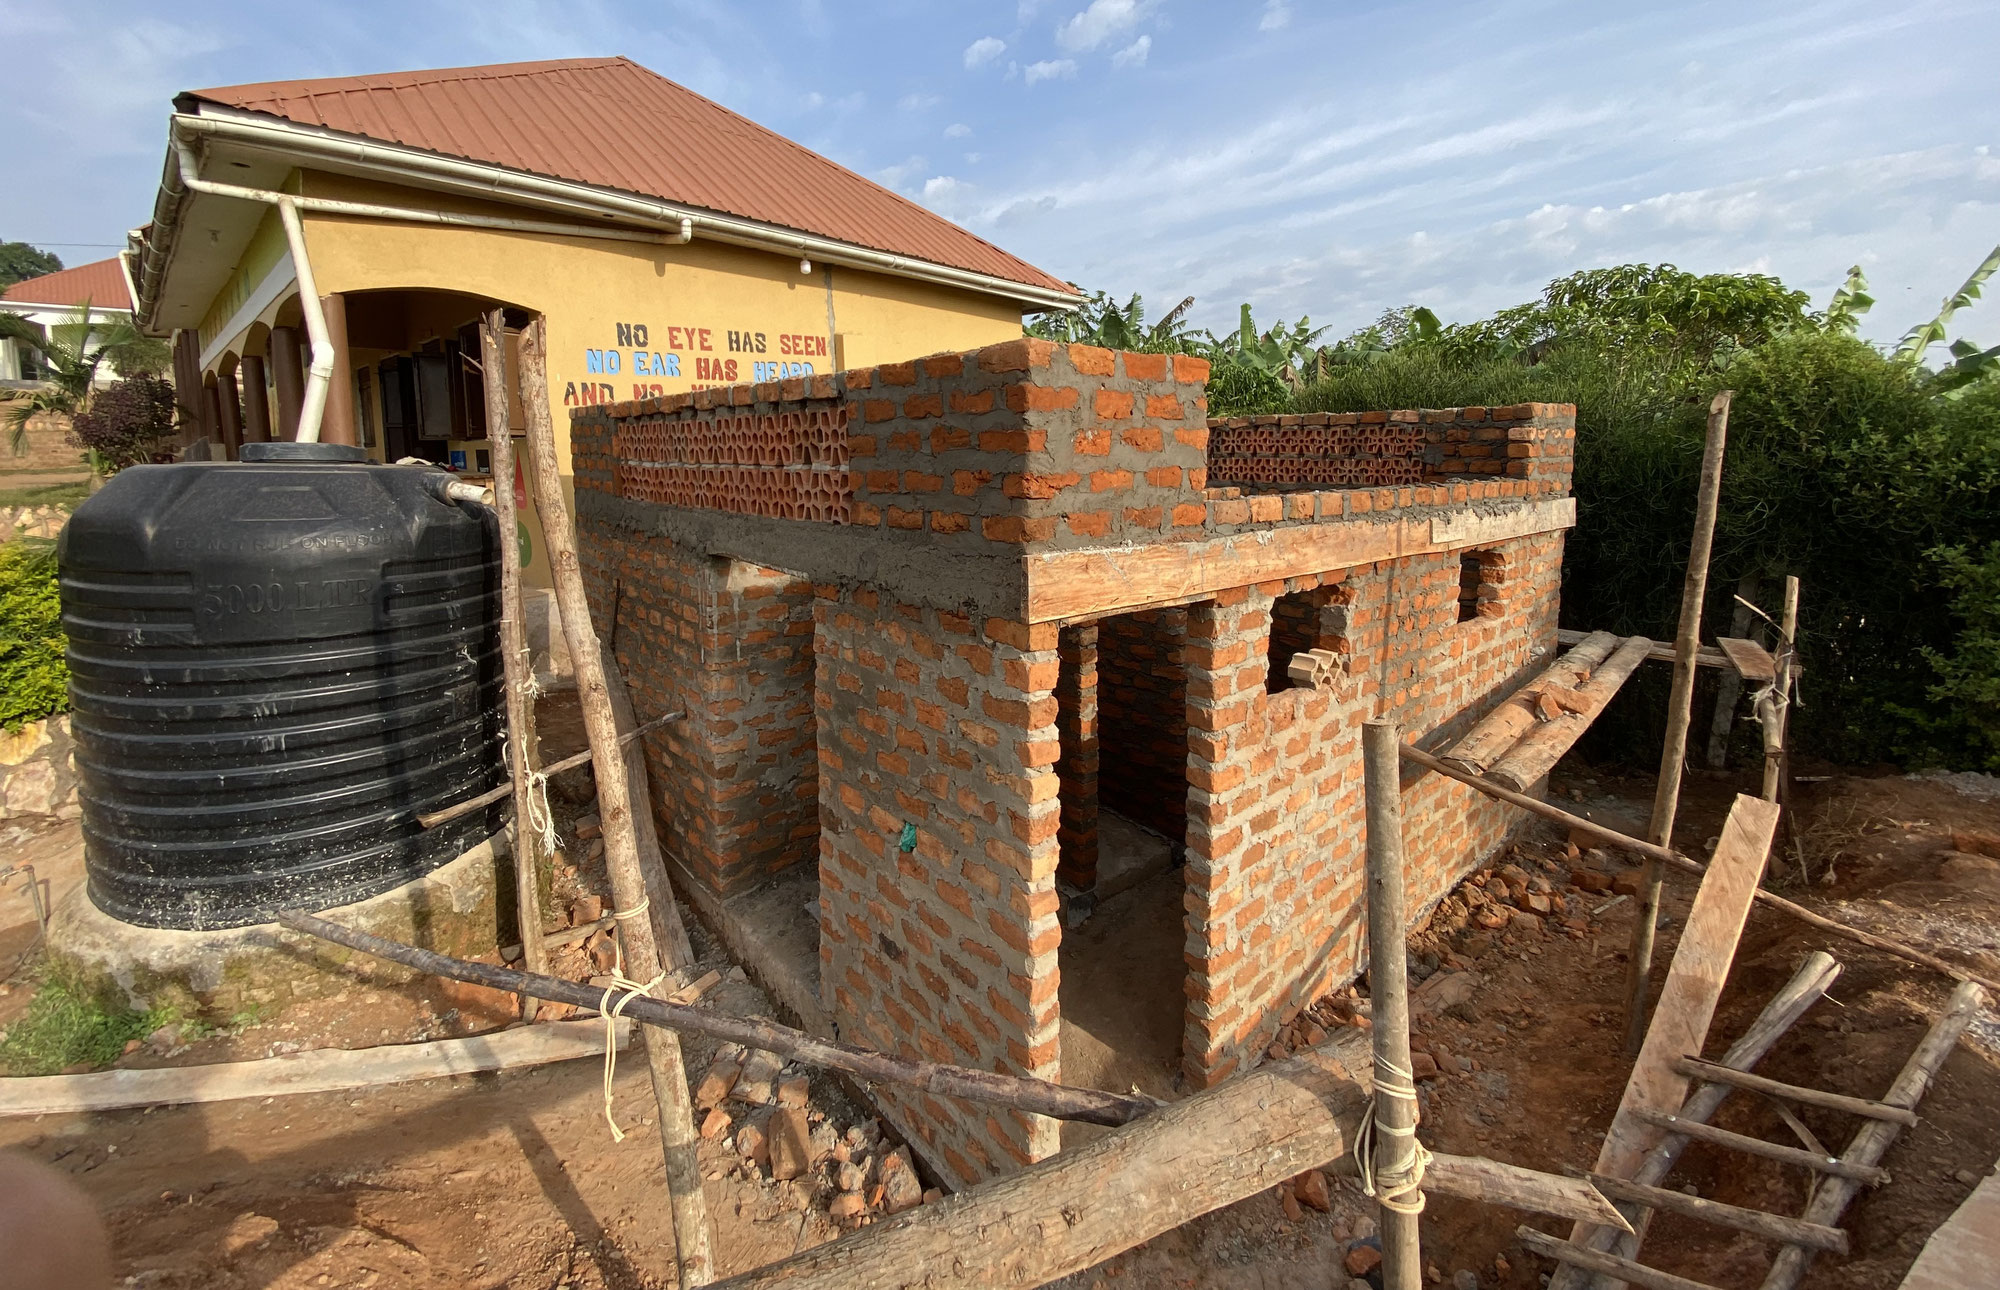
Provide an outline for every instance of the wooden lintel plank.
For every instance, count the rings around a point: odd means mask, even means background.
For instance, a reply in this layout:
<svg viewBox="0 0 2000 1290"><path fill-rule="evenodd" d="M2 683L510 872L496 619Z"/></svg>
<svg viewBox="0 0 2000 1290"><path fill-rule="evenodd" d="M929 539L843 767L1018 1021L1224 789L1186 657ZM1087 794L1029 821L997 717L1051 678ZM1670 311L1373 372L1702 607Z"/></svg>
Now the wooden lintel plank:
<svg viewBox="0 0 2000 1290"><path fill-rule="evenodd" d="M1526 1226L1517 1228L1517 1236L1524 1246L1536 1254L1597 1273L1606 1274L1649 1290L1716 1290L1710 1285L1646 1267L1633 1261L1600 1252L1560 1239Z"/></svg>
<svg viewBox="0 0 2000 1290"><path fill-rule="evenodd" d="M1606 1196L1684 1215L1752 1234L1780 1244L1806 1244L1813 1248L1845 1255L1849 1248L1848 1235L1841 1229L1689 1195L1681 1192L1592 1174L1589 1181Z"/></svg>
<svg viewBox="0 0 2000 1290"><path fill-rule="evenodd" d="M1896 1122L1907 1127L1916 1125L1919 1119L1913 1111L1866 1099L1847 1096L1789 1084L1733 1069L1693 1057L1685 1057L1675 1064L1682 1073L1701 1080L1730 1084L1739 1088L1802 1104L1849 1113L1866 1118Z"/></svg>
<svg viewBox="0 0 2000 1290"><path fill-rule="evenodd" d="M1196 598L1226 589L1566 529L1576 522L1573 497L1502 503L1492 512L1431 514L1387 513L1381 517L1295 524L1195 541L1159 541L1128 547L1041 552L1027 558L1027 620L1036 623L1079 619Z"/></svg>
<svg viewBox="0 0 2000 1290"><path fill-rule="evenodd" d="M1877 1185L1890 1181L1888 1172L1876 1166L1851 1163L1838 1157L1826 1156L1703 1124L1691 1123L1669 1113L1640 1109L1634 1116L1642 1122L1683 1135L1694 1140L1779 1162L1793 1164L1836 1177Z"/></svg>
<svg viewBox="0 0 2000 1290"><path fill-rule="evenodd" d="M1775 682L1777 672L1775 659L1764 647L1755 641L1745 638L1719 637L1716 644L1734 669L1744 680L1761 683Z"/></svg>

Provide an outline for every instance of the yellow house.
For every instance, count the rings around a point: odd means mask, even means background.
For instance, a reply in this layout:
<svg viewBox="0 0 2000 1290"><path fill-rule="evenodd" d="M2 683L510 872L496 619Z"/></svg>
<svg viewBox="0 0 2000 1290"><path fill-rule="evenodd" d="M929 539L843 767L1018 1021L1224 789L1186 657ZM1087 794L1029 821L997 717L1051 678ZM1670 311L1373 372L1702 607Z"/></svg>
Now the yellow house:
<svg viewBox="0 0 2000 1290"><path fill-rule="evenodd" d="M140 326L172 337L192 455L233 456L241 442L300 437L362 445L377 461L421 457L478 475L489 466L486 416L477 368L479 317L499 305L513 328L540 314L548 332L547 384L567 479L566 408L718 385L777 379L984 345L1019 335L1022 314L1077 304L1074 288L915 204L623 58L541 62L212 88L178 95L155 213L122 256ZM540 542L526 534L530 577L541 580Z"/></svg>

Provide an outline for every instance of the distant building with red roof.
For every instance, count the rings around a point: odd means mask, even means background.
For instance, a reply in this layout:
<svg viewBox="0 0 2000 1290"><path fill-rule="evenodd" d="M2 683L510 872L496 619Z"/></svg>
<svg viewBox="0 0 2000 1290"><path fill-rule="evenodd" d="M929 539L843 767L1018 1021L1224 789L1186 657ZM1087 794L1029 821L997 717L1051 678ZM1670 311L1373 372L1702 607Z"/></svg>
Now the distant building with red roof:
<svg viewBox="0 0 2000 1290"><path fill-rule="evenodd" d="M78 321L86 304L93 319L122 318L131 314L131 297L120 258L116 257L65 269L13 284L0 292L0 312L16 315L45 330L50 326ZM34 381L41 376L42 362L39 352L21 340L0 338L0 382ZM117 379L107 364L98 372L97 383L101 386Z"/></svg>

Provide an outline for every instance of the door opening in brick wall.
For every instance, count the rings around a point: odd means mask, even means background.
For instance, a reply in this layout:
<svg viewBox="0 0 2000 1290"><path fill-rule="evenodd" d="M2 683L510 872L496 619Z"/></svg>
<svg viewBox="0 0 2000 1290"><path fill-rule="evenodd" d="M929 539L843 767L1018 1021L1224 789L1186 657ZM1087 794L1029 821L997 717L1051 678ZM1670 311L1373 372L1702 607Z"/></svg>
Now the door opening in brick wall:
<svg viewBox="0 0 2000 1290"><path fill-rule="evenodd" d="M1064 1082L1095 1087L1138 1088L1161 1097L1177 1096L1185 1015L1184 878L1188 748L1185 668L1186 610L1170 609L1119 615L1062 631L1056 715L1061 741L1058 769L1062 809L1058 882L1065 921L1059 951L1062 1069ZM1067 1148L1096 1135L1090 1126L1064 1125L1063 1144Z"/></svg>

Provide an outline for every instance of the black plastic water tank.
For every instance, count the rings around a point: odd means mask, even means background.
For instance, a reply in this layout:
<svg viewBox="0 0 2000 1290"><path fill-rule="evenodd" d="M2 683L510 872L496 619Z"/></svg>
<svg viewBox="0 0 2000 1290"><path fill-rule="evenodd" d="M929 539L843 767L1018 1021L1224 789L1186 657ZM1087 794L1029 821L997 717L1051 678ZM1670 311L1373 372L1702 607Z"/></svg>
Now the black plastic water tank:
<svg viewBox="0 0 2000 1290"><path fill-rule="evenodd" d="M100 909L130 924L209 929L265 921L282 908L320 909L357 900L423 876L499 826L501 804L425 831L414 817L481 793L503 777L497 526L485 508L440 500L435 470L369 464L359 450L334 444L246 444L241 462L130 467L78 507L59 540L60 587L68 650L89 894Z"/></svg>

